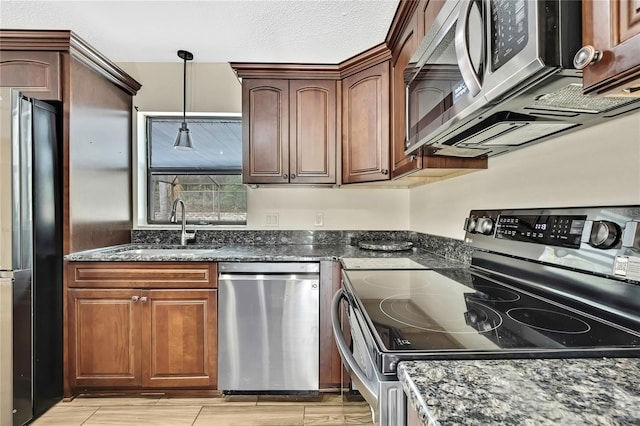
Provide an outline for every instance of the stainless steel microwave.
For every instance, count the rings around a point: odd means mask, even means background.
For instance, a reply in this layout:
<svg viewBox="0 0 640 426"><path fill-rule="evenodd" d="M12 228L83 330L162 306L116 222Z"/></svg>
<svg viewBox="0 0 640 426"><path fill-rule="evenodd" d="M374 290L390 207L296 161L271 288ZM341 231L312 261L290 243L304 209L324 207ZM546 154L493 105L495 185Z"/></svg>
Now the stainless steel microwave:
<svg viewBox="0 0 640 426"><path fill-rule="evenodd" d="M456 156L464 157L495 156L573 130L577 130L640 108L639 99L626 97L591 97L582 95L582 72L573 68L573 57L581 46L581 2L573 0L464 0L446 1L405 71L407 97L405 153Z"/></svg>

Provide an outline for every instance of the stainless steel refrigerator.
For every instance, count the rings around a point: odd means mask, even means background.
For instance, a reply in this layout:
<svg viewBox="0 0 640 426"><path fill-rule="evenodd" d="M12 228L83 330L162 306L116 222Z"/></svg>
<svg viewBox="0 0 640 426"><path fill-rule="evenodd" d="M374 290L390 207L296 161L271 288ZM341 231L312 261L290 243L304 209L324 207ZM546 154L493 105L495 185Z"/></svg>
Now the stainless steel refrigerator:
<svg viewBox="0 0 640 426"><path fill-rule="evenodd" d="M15 90L2 87L0 91L0 223L1 227L0 256L0 425L22 425L39 416L61 399L63 382L62 356L62 242L60 162L58 142L60 138L59 104L43 102L25 97Z"/></svg>

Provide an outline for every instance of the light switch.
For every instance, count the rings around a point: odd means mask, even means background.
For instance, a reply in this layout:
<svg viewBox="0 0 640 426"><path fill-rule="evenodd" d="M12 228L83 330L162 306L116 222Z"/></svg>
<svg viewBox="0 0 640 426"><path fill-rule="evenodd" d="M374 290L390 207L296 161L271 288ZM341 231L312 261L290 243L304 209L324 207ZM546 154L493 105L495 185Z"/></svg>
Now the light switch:
<svg viewBox="0 0 640 426"><path fill-rule="evenodd" d="M314 225L320 227L324 226L323 225L324 219L324 213L322 212L316 212L315 214L315 218Z"/></svg>

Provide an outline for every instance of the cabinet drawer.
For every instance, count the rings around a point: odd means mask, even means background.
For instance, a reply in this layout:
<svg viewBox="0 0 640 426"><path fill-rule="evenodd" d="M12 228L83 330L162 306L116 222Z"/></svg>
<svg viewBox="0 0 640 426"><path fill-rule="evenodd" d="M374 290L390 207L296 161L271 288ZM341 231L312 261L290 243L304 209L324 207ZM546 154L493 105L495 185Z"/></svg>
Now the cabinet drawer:
<svg viewBox="0 0 640 426"><path fill-rule="evenodd" d="M213 288L217 287L217 263L193 262L172 262L160 263L138 262L119 262L115 263L99 262L83 263L73 262L67 265L68 281L68 287L115 288Z"/></svg>

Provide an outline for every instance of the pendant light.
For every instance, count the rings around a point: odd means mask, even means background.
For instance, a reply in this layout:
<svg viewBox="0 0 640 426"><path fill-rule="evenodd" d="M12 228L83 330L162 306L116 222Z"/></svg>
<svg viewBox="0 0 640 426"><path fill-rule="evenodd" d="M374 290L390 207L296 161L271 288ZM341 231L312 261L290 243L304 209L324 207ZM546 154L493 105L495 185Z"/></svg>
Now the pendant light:
<svg viewBox="0 0 640 426"><path fill-rule="evenodd" d="M184 62L183 89L183 120L174 144L174 148L180 150L192 150L193 148L190 132L187 126L186 119L186 63L193 59L193 54L184 50L178 50L177 54Z"/></svg>

